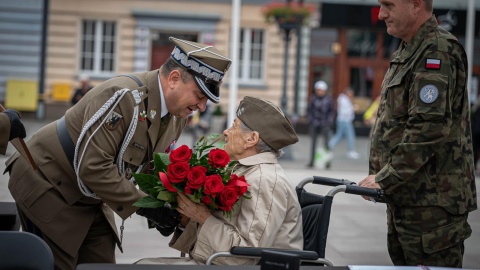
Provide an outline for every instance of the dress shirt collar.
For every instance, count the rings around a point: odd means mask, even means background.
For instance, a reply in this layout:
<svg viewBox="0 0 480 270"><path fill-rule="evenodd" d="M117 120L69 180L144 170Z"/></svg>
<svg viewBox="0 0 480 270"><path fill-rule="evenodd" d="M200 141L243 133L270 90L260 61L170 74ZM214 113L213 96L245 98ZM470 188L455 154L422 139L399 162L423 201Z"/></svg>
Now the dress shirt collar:
<svg viewBox="0 0 480 270"><path fill-rule="evenodd" d="M164 116L168 114L168 110L166 104L163 92L163 90L160 79L160 74L158 74L158 81L160 94L161 100L161 117L163 118Z"/></svg>

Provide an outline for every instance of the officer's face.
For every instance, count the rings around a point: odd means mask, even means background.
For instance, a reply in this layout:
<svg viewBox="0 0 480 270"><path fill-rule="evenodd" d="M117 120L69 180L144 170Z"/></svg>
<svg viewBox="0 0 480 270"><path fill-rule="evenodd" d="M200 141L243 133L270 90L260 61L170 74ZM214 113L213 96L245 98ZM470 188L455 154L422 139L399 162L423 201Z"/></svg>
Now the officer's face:
<svg viewBox="0 0 480 270"><path fill-rule="evenodd" d="M168 110L171 114L177 117L183 118L187 117L195 111L199 110L203 112L206 108L207 98L203 93L198 87L193 79L192 79L185 83L179 78L173 85L173 91L171 91L171 96L166 97Z"/></svg>
<svg viewBox="0 0 480 270"><path fill-rule="evenodd" d="M401 39L407 42L409 42L415 33L416 29L414 27L417 16L416 15L415 7L412 0L378 0L380 7L380 11L378 17L380 20L384 20L387 26L387 32L391 35Z"/></svg>

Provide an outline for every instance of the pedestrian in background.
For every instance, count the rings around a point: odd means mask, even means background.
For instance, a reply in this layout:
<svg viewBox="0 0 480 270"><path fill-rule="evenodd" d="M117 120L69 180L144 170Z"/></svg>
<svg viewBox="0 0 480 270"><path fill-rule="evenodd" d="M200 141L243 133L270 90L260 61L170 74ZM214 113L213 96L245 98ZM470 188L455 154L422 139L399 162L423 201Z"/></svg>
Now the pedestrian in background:
<svg viewBox="0 0 480 270"><path fill-rule="evenodd" d="M153 153L167 153L174 147L186 124L187 117L195 110L204 110L208 99L216 103L220 101L219 87L231 61L211 46L170 37L170 41L176 45L169 58L159 69L115 77L100 84L91 90L60 119L47 125L35 133L27 143L38 169L34 171L24 157L14 154L6 163L6 170L10 172L9 189L17 205L23 230L37 234L49 245L53 252L56 269L69 270L82 263L115 263L115 244L122 250L121 239L122 231L118 235L114 212L123 220L136 213L149 219L163 235L170 235L179 221L179 213L166 206L157 208L139 208L132 205L147 195L134 185L132 173L153 173Z"/></svg>
<svg viewBox="0 0 480 270"><path fill-rule="evenodd" d="M333 98L327 93L328 89L328 86L326 82L322 81L317 81L314 86L314 95L310 101L308 109L308 115L309 129L311 140L311 147L310 160L306 167L314 167L315 157L317 149L317 138L319 134L323 135L325 151L327 151L326 167L329 168L330 166L329 150L328 144L331 130L333 125L335 116Z"/></svg>
<svg viewBox="0 0 480 270"><path fill-rule="evenodd" d="M86 74L81 74L79 78L80 80L80 87L75 89L74 93L72 97L71 102L72 106L79 102L80 100L89 90L93 88L94 87L90 84L90 80L88 75Z"/></svg>
<svg viewBox="0 0 480 270"><path fill-rule="evenodd" d="M450 33L439 26L433 13L432 0L379 0L380 6L379 19L386 21L388 33L402 40L399 48L394 54L382 85L381 99L371 141L369 176L359 182L359 186L384 190L387 204L388 249L393 265L463 267L464 241L473 233L467 221L468 213L477 209L477 203L473 161L473 155L467 83L467 56L460 42Z"/></svg>
<svg viewBox="0 0 480 270"><path fill-rule="evenodd" d="M355 138L356 140L355 130L353 125L353 121L355 117L355 112L353 104L354 92L351 88L346 88L339 96L337 99L336 133L331 139L328 144L329 149L333 150L336 145L345 137L347 141L347 157L353 159L358 159L359 155L355 149Z"/></svg>
<svg viewBox="0 0 480 270"><path fill-rule="evenodd" d="M365 112L363 116L364 124L369 127L370 127L369 138L371 138L372 134L373 126L375 123L378 111L378 107L380 102L380 97L382 96L378 96L375 99Z"/></svg>

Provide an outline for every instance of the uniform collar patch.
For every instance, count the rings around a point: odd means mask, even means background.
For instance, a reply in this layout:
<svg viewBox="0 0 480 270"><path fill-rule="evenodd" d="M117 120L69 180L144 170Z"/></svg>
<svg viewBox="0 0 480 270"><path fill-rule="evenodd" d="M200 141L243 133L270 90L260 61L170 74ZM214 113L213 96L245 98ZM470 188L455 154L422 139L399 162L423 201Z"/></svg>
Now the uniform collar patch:
<svg viewBox="0 0 480 270"><path fill-rule="evenodd" d="M423 86L420 91L419 96L422 102L427 103L425 104L430 104L436 101L439 95L439 91L437 87L435 85L429 84L424 86Z"/></svg>
<svg viewBox="0 0 480 270"><path fill-rule="evenodd" d="M150 110L150 115L151 119L154 119L156 115L156 113L157 113L155 109L151 109L153 110Z"/></svg>
<svg viewBox="0 0 480 270"><path fill-rule="evenodd" d="M114 111L112 111L107 117L107 119L105 123L105 127L110 130L115 130L121 123L123 116Z"/></svg>

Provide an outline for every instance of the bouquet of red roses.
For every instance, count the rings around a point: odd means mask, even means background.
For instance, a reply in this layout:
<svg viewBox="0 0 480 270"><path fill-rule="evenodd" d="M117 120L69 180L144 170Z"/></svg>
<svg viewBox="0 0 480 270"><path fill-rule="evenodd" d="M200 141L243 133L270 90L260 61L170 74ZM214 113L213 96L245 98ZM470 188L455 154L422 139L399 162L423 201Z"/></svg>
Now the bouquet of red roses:
<svg viewBox="0 0 480 270"><path fill-rule="evenodd" d="M184 192L193 202L206 204L212 210L221 209L226 215L231 215L233 207L240 197L249 198L247 192L249 184L247 184L244 176L239 177L231 173L236 162L231 162L228 154L224 150L215 147L215 143L222 136L218 134L214 134L207 137L202 137L194 147L193 150L186 145L183 145L172 151L169 155L165 153L155 153L154 158L155 172L153 175L149 174L133 174L134 178L140 189L149 195L135 202L133 206L148 208L153 208L160 207L167 203L173 208L177 208L176 195L177 192Z"/></svg>

